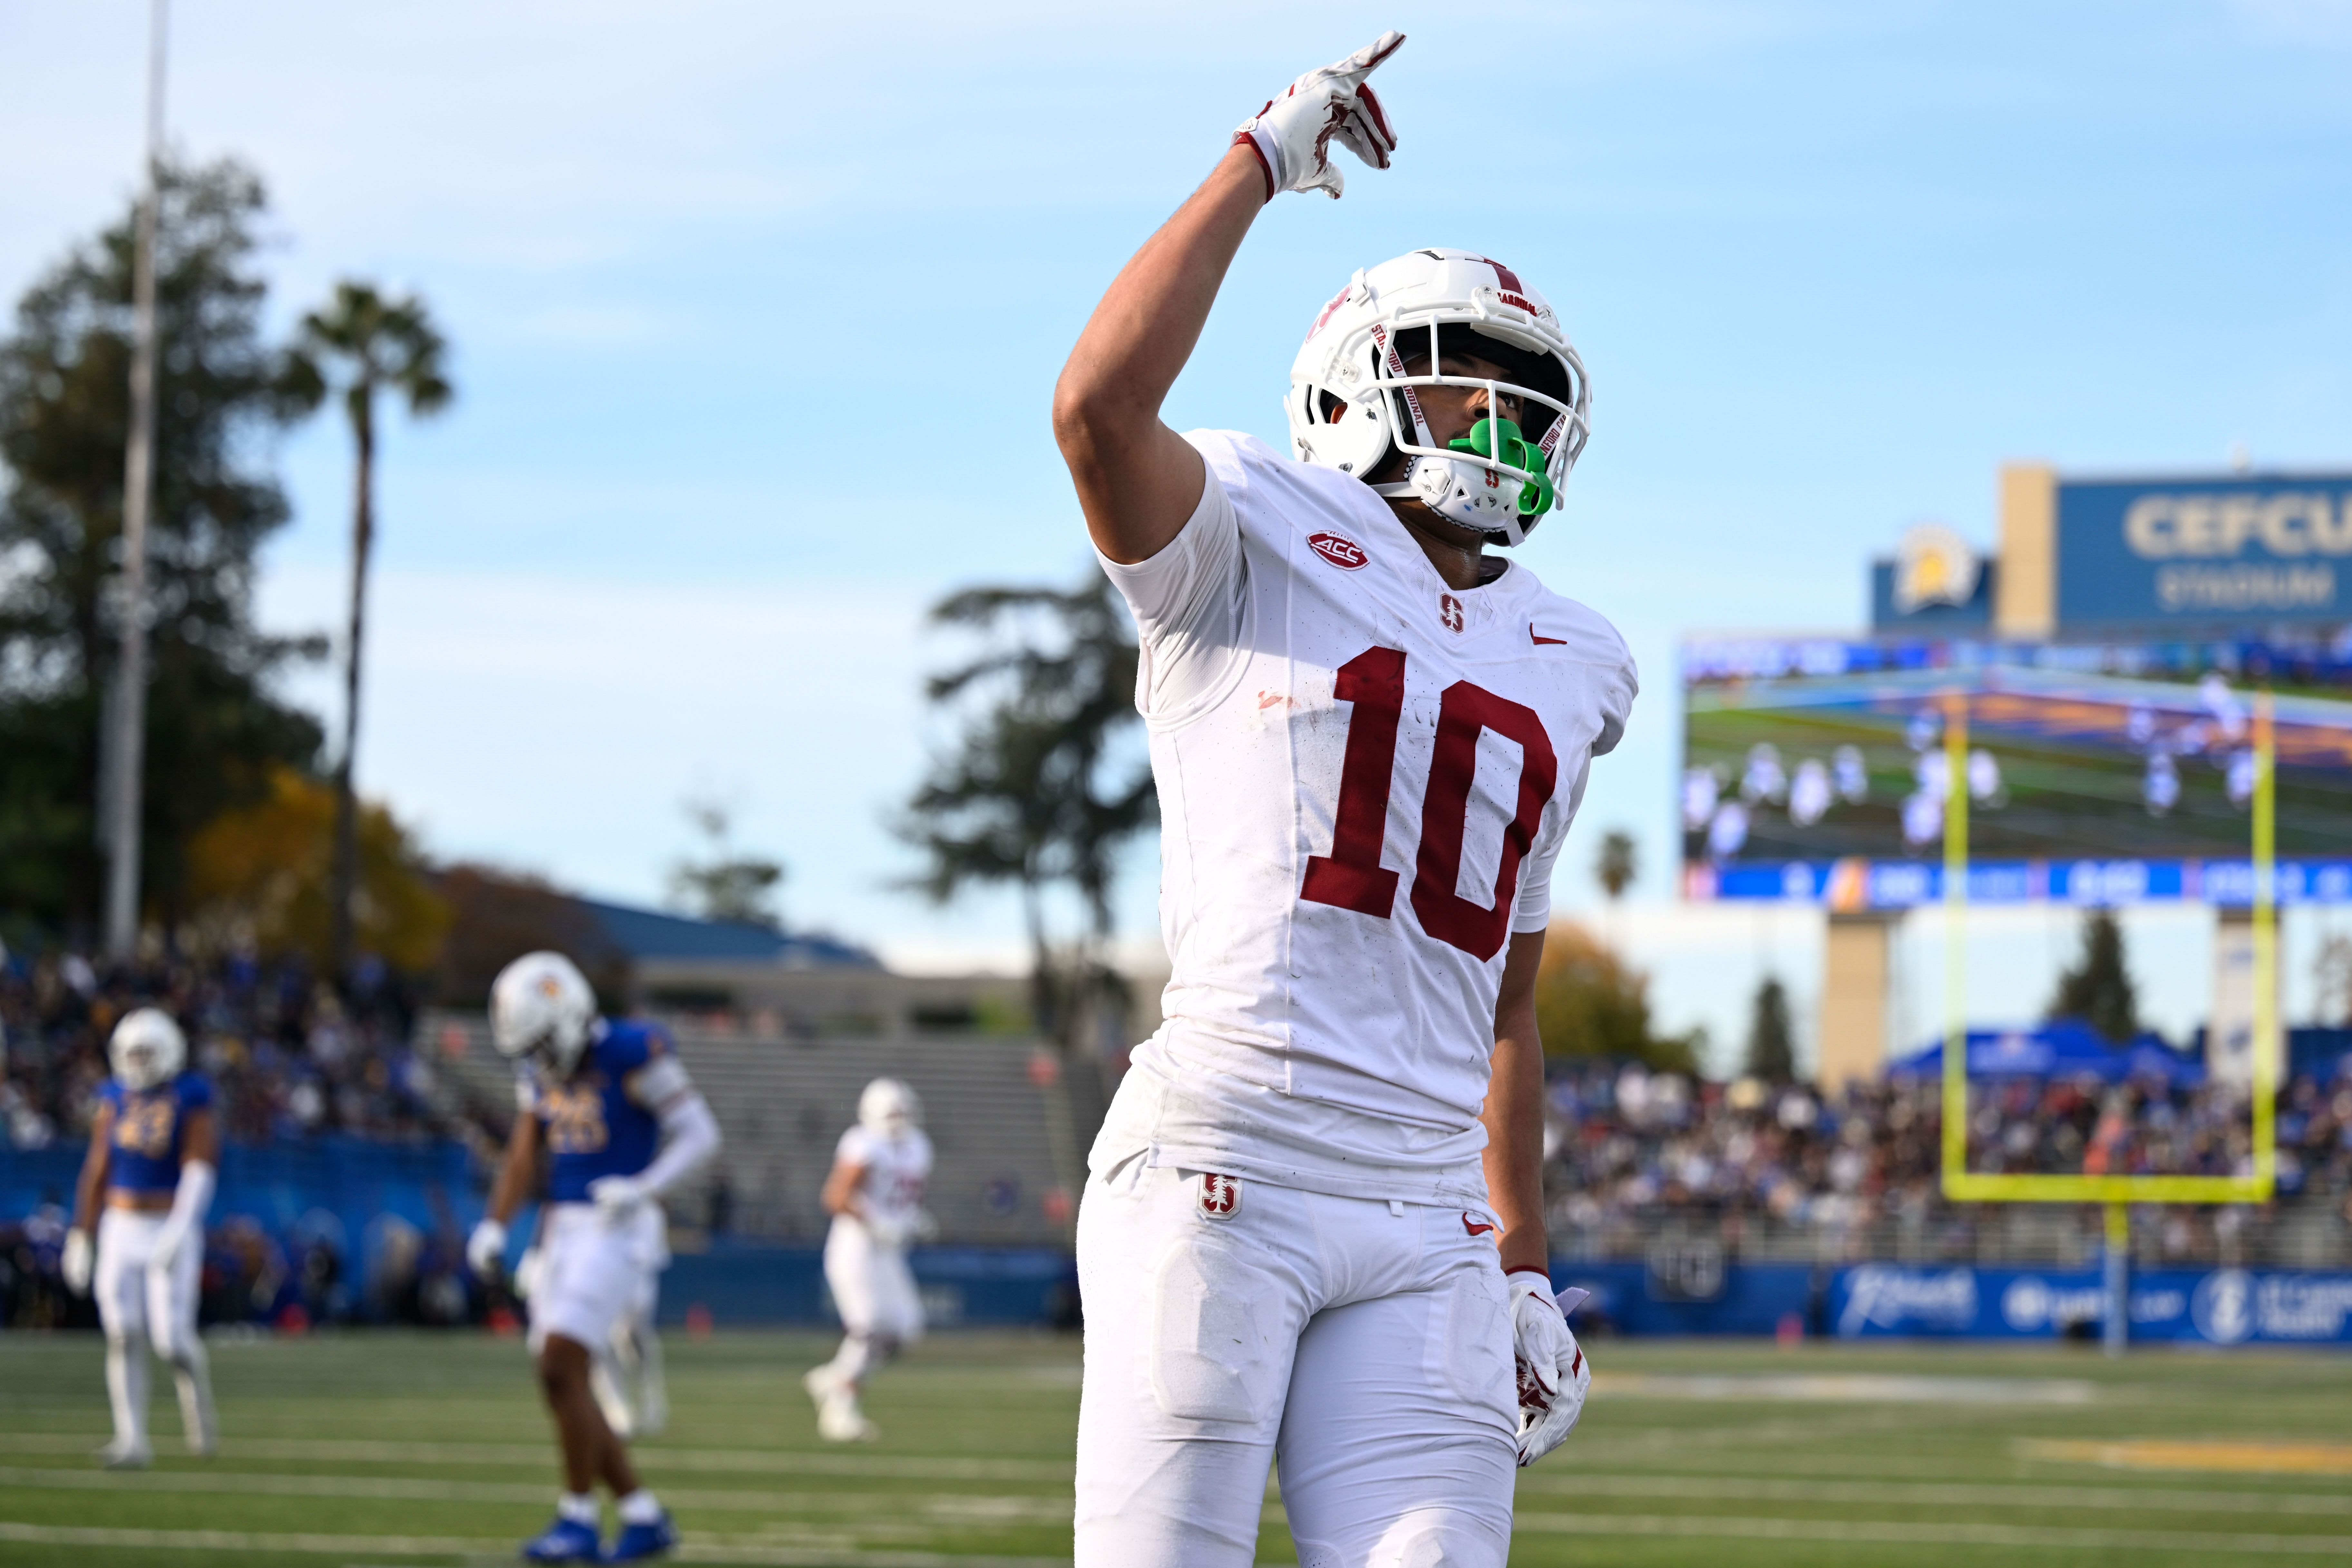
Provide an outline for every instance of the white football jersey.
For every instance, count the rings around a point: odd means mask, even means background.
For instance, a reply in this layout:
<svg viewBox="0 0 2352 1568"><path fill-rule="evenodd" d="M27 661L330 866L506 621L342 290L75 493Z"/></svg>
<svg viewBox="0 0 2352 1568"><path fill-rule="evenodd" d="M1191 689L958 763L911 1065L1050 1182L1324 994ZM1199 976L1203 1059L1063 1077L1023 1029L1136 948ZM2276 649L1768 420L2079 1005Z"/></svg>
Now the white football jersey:
<svg viewBox="0 0 2352 1568"><path fill-rule="evenodd" d="M856 1194L866 1212L881 1222L904 1227L913 1226L919 1213L934 1157L930 1142L921 1129L910 1128L895 1137L882 1137L862 1126L854 1126L843 1134L836 1147L836 1163L850 1162L865 1168Z"/></svg>
<svg viewBox="0 0 2352 1568"><path fill-rule="evenodd" d="M1172 542L1141 564L1102 563L1137 616L1142 647L1137 704L1146 718L1162 818L1161 926L1172 968L1160 1031L1137 1050L1092 1155L1097 1172L1143 1152L1155 1163L1218 1171L1342 1195L1485 1205L1479 1114L1487 1085L1496 1005L1509 935L1548 926L1551 869L1583 791L1590 760L1618 743L1637 687L1633 659L1616 629L1589 608L1549 592L1520 564L1472 591L1449 589L1387 503L1352 476L1283 458L1245 434L1192 432L1209 478L1196 511Z"/></svg>

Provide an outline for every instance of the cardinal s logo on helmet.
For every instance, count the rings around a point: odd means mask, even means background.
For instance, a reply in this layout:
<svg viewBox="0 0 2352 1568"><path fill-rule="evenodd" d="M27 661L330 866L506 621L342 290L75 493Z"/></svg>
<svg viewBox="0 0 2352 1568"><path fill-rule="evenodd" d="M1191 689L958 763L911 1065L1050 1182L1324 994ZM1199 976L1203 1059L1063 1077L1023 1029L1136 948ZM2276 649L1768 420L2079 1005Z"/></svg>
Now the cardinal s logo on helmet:
<svg viewBox="0 0 2352 1568"><path fill-rule="evenodd" d="M1361 272L1322 310L1294 363L1286 407L1297 458L1367 479L1396 453L1407 458L1403 477L1374 484L1380 494L1417 498L1437 514L1482 531L1491 543L1517 545L1559 500L1559 489L1587 442L1591 392L1585 369L1548 300L1505 265L1465 250L1420 249ZM1440 447L1428 426L1418 389L1446 385L1486 388L1491 406L1501 393L1517 396L1529 426L1491 416ZM1442 374L1446 354L1472 354L1506 368L1509 380ZM1408 359L1426 360L1423 370L1408 373Z"/></svg>

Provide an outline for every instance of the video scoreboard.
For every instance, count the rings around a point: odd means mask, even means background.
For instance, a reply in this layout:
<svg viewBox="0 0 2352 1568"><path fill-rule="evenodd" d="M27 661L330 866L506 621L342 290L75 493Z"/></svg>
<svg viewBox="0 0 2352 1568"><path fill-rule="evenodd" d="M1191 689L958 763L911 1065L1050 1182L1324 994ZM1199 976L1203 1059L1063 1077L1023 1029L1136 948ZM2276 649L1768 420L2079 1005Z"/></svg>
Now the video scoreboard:
<svg viewBox="0 0 2352 1568"><path fill-rule="evenodd" d="M2252 724L2254 694L2271 692L2275 714L2278 890L2281 902L2352 902L2352 636L2308 642L2239 640L2078 644L1952 640L1696 639L1682 649L1685 723L1679 789L1686 898L1814 901L1839 910L1897 909L1943 899L1944 816L1958 791L1968 800L1970 902L2118 903L2176 900L2230 905L2252 900L2251 814L2256 776ZM1965 760L1955 765L1943 728L1956 712L1967 722Z"/></svg>

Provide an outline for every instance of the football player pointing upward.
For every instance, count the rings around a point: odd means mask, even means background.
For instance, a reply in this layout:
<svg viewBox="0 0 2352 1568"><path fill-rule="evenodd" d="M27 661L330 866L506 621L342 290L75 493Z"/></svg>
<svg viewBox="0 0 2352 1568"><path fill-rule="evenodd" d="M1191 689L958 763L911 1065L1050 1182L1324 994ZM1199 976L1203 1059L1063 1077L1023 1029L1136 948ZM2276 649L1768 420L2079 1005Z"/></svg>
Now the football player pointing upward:
<svg viewBox="0 0 2352 1568"><path fill-rule="evenodd" d="M670 1521L651 1492L641 1489L625 1447L602 1415L591 1386L593 1360L610 1354L616 1327L650 1299L649 1277L667 1261L661 1196L718 1152L721 1135L710 1109L688 1079L665 1030L654 1025L599 1019L593 992L576 966L558 952L532 952L512 962L494 980L490 1008L494 1045L517 1065L519 1112L486 1215L467 1242L468 1259L478 1275L500 1266L507 1245L506 1226L523 1198L542 1147L550 1153L550 1199L541 1240L542 1261L530 1303L530 1343L557 1430L566 1481L555 1521L522 1553L533 1561L625 1562L660 1554L676 1542ZM615 1498L622 1530L612 1549L602 1551L594 1488L601 1479Z"/></svg>
<svg viewBox="0 0 2352 1568"><path fill-rule="evenodd" d="M1076 1562L1084 1568L1249 1564L1270 1457L1305 1568L1506 1562L1514 1465L1540 1458L1574 1423L1590 1376L1549 1285L1539 1176L1541 1060L1531 993L1549 918L1549 876L1594 757L1617 744L1636 689L1632 659L1612 626L1486 548L1518 543L1551 508L1585 437L1585 374L1549 304L1507 265L1462 250L1423 249L1358 273L1318 316L1292 370L1289 457L1233 432L1173 433L1158 413L1260 207L1284 191L1340 191L1332 142L1382 168L1397 139L1366 79L1403 40L1396 35L1302 79L1243 126L1210 178L1126 267L1088 323L1056 388L1054 426L1102 563L1135 614L1143 645L1139 687L1163 815L1162 930L1173 964L1160 1032L1137 1050L1092 1153L1077 1240L1087 1334L1076 1472Z"/></svg>

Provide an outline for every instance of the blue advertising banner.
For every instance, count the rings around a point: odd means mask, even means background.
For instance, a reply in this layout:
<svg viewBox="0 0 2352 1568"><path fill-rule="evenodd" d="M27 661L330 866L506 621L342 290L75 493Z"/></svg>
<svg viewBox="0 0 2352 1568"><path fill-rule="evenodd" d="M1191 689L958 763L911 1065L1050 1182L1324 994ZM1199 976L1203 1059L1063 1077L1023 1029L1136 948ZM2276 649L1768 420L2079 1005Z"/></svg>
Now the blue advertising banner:
<svg viewBox="0 0 2352 1568"><path fill-rule="evenodd" d="M2172 481L2062 482L2057 486L2056 620L2063 632L2112 626L2352 619L2352 581L2346 580L2352 557L2352 475L2301 477L2255 476Z"/></svg>
<svg viewBox="0 0 2352 1568"><path fill-rule="evenodd" d="M2073 1331L2095 1333L2104 1323L2107 1301L2096 1269L2072 1270L1866 1265L1843 1269L1832 1284L1828 1315L1834 1333L1843 1338L1916 1337L2047 1339ZM2352 1273L2222 1268L2152 1270L2133 1275L2128 1294L2132 1339L2224 1346L2246 1343L2352 1343Z"/></svg>
<svg viewBox="0 0 2352 1568"><path fill-rule="evenodd" d="M1969 867L1967 899L1975 904L2070 903L2085 907L2183 901L2250 908L2255 892L2252 865L2246 860L2084 859L2071 861L1976 861ZM1822 903L1839 912L1900 910L1940 903L1944 896L1944 868L1926 860L1871 860L1857 858L1834 861L1752 862L1685 867L1683 894L1692 900L1757 900ZM2283 860L2276 865L2276 895L2280 904L2352 904L2352 862Z"/></svg>

